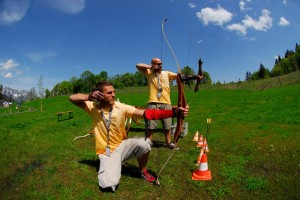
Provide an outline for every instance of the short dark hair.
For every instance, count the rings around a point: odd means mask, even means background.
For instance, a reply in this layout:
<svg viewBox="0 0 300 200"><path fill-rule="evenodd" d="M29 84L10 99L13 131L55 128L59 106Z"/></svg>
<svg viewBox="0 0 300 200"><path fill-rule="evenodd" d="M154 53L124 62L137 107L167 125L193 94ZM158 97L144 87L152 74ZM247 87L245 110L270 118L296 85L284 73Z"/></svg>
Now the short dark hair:
<svg viewBox="0 0 300 200"><path fill-rule="evenodd" d="M92 91L100 90L98 91L103 92L103 88L107 86L113 86L111 82L107 81L101 81L97 83L96 86Z"/></svg>

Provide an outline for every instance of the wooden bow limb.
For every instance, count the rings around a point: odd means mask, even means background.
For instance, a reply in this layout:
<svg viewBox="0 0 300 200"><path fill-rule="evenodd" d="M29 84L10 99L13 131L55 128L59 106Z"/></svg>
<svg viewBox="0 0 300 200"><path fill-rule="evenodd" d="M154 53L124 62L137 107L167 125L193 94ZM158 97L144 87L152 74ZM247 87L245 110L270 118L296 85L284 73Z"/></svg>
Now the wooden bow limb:
<svg viewBox="0 0 300 200"><path fill-rule="evenodd" d="M184 92L184 86L181 74L179 72L177 75L177 80L176 78L178 89L178 99L177 106L185 108L187 105L187 104ZM178 143L179 136L181 133L183 123L184 119L184 116L180 113L178 113L177 116L177 125L174 134L174 138L175 148L177 145L177 141Z"/></svg>

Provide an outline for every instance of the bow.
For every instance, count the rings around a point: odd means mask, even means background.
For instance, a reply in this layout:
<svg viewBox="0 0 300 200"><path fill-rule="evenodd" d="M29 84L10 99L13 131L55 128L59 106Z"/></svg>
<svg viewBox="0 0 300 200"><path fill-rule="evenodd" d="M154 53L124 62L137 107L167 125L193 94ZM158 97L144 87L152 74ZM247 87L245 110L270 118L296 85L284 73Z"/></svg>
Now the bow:
<svg viewBox="0 0 300 200"><path fill-rule="evenodd" d="M187 104L184 92L184 86L183 82L184 80L181 74L181 71L179 63L175 54L165 34L164 29L164 24L167 20L167 18L163 20L162 25L162 31L163 35L174 58L176 62L178 71L177 76L177 80L176 78L178 89L178 101L177 106L180 107L186 107ZM174 134L174 140L175 146L176 146L181 132L184 119L184 116L177 114L177 125Z"/></svg>
<svg viewBox="0 0 300 200"><path fill-rule="evenodd" d="M180 65L179 64L176 56L165 34L164 29L164 24L167 20L167 18L163 20L162 25L162 33L168 45L177 64L178 71L176 81L177 81L178 91L178 101L177 106L180 107L186 107L187 103L184 92L184 86L183 82L189 81L191 79L195 79L195 77L183 76L181 73ZM159 177L162 171L168 162L171 158L176 148L180 133L181 133L183 123L184 119L184 116L179 113L178 115L177 113L177 124L174 135L174 140L175 146L173 150L168 158L159 172L155 181L156 185L160 185L159 181ZM201 78L199 76L199 81L197 77L197 82L196 86L194 90L195 92L198 91L198 86L200 83ZM198 75L202 75L202 68L199 67ZM202 65L202 60L201 62L201 67Z"/></svg>

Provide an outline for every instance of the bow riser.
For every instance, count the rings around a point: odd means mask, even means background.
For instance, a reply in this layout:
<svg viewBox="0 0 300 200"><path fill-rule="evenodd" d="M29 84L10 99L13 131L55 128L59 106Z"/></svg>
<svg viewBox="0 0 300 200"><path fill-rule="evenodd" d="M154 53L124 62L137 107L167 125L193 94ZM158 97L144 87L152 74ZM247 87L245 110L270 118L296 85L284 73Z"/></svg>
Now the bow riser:
<svg viewBox="0 0 300 200"><path fill-rule="evenodd" d="M184 93L184 86L182 82L182 79L181 74L178 73L177 76L178 95L178 102L177 106L185 108L187 105L186 99ZM174 139L175 145L178 142L179 136L181 132L184 118L184 116L179 113L178 115L177 113L177 125L174 134Z"/></svg>
<svg viewBox="0 0 300 200"><path fill-rule="evenodd" d="M202 65L203 63L201 59L201 57L198 62L198 72L196 87L195 85L194 92L200 91L199 90L199 88L200 82L203 77Z"/></svg>

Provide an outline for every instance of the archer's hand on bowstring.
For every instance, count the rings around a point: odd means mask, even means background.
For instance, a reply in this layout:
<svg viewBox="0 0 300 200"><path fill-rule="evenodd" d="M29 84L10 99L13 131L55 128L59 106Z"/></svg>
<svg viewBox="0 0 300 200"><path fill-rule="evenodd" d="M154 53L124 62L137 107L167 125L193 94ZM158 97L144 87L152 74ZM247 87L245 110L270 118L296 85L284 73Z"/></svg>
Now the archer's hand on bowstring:
<svg viewBox="0 0 300 200"><path fill-rule="evenodd" d="M88 96L88 100L91 101L99 101L99 102L104 99L104 97L103 93L102 93L98 90L94 90L96 91L92 91Z"/></svg>

